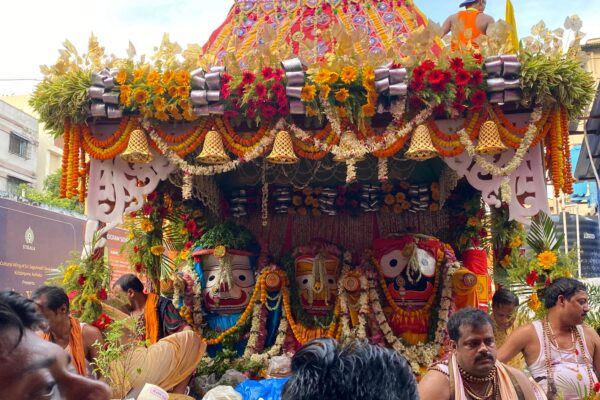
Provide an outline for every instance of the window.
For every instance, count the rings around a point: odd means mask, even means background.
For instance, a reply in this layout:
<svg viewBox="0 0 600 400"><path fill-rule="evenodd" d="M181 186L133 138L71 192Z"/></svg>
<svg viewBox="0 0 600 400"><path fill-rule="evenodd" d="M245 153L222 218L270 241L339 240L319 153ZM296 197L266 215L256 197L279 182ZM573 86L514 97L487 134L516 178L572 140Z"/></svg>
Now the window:
<svg viewBox="0 0 600 400"><path fill-rule="evenodd" d="M31 148L30 144L27 140L12 132L10 133L9 148L9 152L17 155L25 159L29 159L31 155Z"/></svg>
<svg viewBox="0 0 600 400"><path fill-rule="evenodd" d="M19 191L19 186L23 184L29 184L26 181L10 176L7 179L7 192L13 195L18 195L22 194Z"/></svg>

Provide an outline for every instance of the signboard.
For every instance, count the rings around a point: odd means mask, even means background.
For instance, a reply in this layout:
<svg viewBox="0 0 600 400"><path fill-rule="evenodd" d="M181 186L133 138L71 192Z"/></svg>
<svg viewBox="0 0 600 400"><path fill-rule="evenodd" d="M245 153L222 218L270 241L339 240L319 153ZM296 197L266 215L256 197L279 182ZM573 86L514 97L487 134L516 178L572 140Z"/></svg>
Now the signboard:
<svg viewBox="0 0 600 400"><path fill-rule="evenodd" d="M6 199L0 198L0 290L13 290L27 294L44 284L51 269L55 268L69 260L72 252L81 253L84 241L85 220L81 217L71 216Z"/></svg>
<svg viewBox="0 0 600 400"><path fill-rule="evenodd" d="M111 282L110 286L111 288L117 279L124 274L131 272L127 253L125 252L121 253L122 246L129 240L127 230L120 228L112 228L107 234L106 248L108 253L108 261L111 268Z"/></svg>
<svg viewBox="0 0 600 400"><path fill-rule="evenodd" d="M581 273L583 278L591 278L600 277L600 234L598 221L597 217L579 216L579 223L581 267ZM567 241L569 250L576 249L577 245L576 220L576 215L571 214L567 214ZM562 235L563 231L563 220L562 214L557 216L553 214L552 218L557 225L558 230Z"/></svg>

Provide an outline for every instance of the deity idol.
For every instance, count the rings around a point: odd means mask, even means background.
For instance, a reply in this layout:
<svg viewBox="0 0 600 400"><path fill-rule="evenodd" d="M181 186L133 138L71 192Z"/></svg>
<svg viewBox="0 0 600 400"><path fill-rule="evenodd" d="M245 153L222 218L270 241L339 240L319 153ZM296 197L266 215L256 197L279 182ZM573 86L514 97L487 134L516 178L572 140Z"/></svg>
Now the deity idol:
<svg viewBox="0 0 600 400"><path fill-rule="evenodd" d="M284 298L284 304L293 335L296 343L301 345L314 338L325 336L333 336L337 327L337 316L335 312L337 297L337 286L343 261L343 252L338 246L328 242L315 240L306 245L297 247L285 264L292 283L292 288L289 298Z"/></svg>
<svg viewBox="0 0 600 400"><path fill-rule="evenodd" d="M380 283L388 302L387 314L392 328L395 334L399 335L410 344L427 341L430 324L432 308L440 301L442 279L441 275L442 267L445 257L445 250L451 252L443 243L434 237L415 234L407 234L401 236L374 240L373 245L374 262L377 268Z"/></svg>
<svg viewBox="0 0 600 400"><path fill-rule="evenodd" d="M242 314L248 306L255 286L255 274L257 261L259 253L259 247L252 235L245 227L229 222L216 226L207 231L201 238L192 254L194 261L193 273L196 279L196 285L195 296L200 298L207 330L213 330L218 333L223 332L237 324Z"/></svg>

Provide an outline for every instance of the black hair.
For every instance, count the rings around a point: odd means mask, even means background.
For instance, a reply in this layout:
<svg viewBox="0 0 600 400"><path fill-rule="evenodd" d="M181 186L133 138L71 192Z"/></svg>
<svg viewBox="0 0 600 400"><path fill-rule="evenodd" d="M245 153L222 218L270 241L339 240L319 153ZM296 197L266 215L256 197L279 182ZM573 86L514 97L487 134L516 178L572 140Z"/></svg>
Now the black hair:
<svg viewBox="0 0 600 400"><path fill-rule="evenodd" d="M47 301L47 305L49 309L55 312L63 305L66 305L67 311L69 311L69 299L63 288L55 286L42 286L35 290L32 297L34 300L39 298L45 295Z"/></svg>
<svg viewBox="0 0 600 400"><path fill-rule="evenodd" d="M499 288L495 293L492 298L492 307L495 307L505 305L512 305L516 307L519 306L519 299L514 293L509 290L504 288Z"/></svg>
<svg viewBox="0 0 600 400"><path fill-rule="evenodd" d="M126 292L130 289L134 290L135 292L142 293L144 289L144 286L138 277L133 274L124 274L114 283L113 287L118 286L124 291Z"/></svg>
<svg viewBox="0 0 600 400"><path fill-rule="evenodd" d="M458 342L460 335L460 326L469 326L475 328L480 328L488 324L493 328L493 324L490 316L482 310L471 307L467 307L461 309L453 314L451 316L448 321L447 326L448 333L451 340Z"/></svg>
<svg viewBox="0 0 600 400"><path fill-rule="evenodd" d="M558 278L551 283L544 291L544 303L546 308L549 309L555 306L561 294L566 300L570 300L578 291L587 291L587 288L584 283L572 278Z"/></svg>
<svg viewBox="0 0 600 400"><path fill-rule="evenodd" d="M33 330L45 328L46 322L42 315L38 311L37 307L33 301L24 297L19 293L12 291L2 291L0 294L0 335L5 331L12 328L19 331L18 339L14 346L17 347L21 341L25 333L25 329L29 329ZM0 348L0 353L4 354L7 349ZM0 340L0 346L4 342Z"/></svg>
<svg viewBox="0 0 600 400"><path fill-rule="evenodd" d="M291 366L293 372L283 388L281 400L351 399L358 400L417 400L418 396L415 378L405 358L394 350L377 346L364 340L356 340L340 345L332 338L320 338L307 343L293 356Z"/></svg>

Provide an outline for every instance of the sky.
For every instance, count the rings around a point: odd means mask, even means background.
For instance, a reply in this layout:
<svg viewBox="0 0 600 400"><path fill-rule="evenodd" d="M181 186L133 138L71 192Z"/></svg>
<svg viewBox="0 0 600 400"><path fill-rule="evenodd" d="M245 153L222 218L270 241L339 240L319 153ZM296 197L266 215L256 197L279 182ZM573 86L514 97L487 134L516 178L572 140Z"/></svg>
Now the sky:
<svg viewBox="0 0 600 400"><path fill-rule="evenodd" d="M81 53L86 51L89 35L94 33L108 54L113 53L120 57L125 56L129 41L133 42L138 54L153 54L153 47L160 45L163 33L169 33L171 39L185 48L188 43L204 44L210 35L224 20L234 1L230 0L105 0L101 2L85 0L18 0L2 2L0 8L3 17L0 26L0 95L18 95L31 93L35 85L42 77L38 66L54 64L64 39L69 39ZM542 19L550 29L561 27L566 17L573 14L579 15L583 21L583 32L588 34L586 38L600 37L600 25L596 22L600 17L600 0L512 0L515 12L519 37L529 36L530 28ZM418 7L433 21L441 24L447 16L457 11L460 0L414 0ZM486 12L496 19L504 18L505 0L487 0Z"/></svg>

